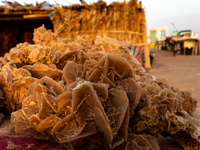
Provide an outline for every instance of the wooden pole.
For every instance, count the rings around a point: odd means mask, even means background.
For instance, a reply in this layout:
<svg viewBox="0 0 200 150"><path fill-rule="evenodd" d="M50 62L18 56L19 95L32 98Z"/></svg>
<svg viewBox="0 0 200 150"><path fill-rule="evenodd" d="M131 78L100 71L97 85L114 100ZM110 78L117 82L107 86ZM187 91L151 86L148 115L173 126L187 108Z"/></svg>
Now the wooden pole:
<svg viewBox="0 0 200 150"><path fill-rule="evenodd" d="M147 45L144 46L145 52L145 67L146 69L150 69L151 67L150 63L149 50L149 46ZM148 42L147 34L146 21L145 12L143 13L144 17L143 16L144 20L144 30L143 33L144 31L143 42L149 43Z"/></svg>

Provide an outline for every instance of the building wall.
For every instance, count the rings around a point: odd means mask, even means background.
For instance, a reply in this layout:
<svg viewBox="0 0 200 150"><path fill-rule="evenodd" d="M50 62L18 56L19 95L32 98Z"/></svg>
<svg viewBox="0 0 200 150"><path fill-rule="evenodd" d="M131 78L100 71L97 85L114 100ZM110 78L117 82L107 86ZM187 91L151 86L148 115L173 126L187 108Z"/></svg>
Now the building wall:
<svg viewBox="0 0 200 150"><path fill-rule="evenodd" d="M165 31L166 35L167 38L168 36L168 27L166 26L162 27L159 27L147 29L148 43L149 44L153 43L152 38L152 32L155 32L155 35L156 41L162 41L161 35L161 31Z"/></svg>

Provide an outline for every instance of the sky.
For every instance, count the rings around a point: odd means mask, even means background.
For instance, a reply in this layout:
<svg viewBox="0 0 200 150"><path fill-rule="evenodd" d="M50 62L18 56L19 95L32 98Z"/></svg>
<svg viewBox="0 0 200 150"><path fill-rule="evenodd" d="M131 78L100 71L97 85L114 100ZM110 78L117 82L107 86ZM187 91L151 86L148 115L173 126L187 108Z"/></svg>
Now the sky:
<svg viewBox="0 0 200 150"><path fill-rule="evenodd" d="M200 0L140 0L145 8L147 25L147 28L152 28L157 27L168 26L169 30L169 35L171 35L173 30L177 29L178 30L186 30L190 29L191 30L195 33L199 33L200 35ZM55 1L60 4L64 5L68 5L76 3L79 3L79 0L46 0L52 4L55 4ZM36 0L25 0L15 0L18 2L22 4L27 3L31 3L35 4ZM96 2L99 0L84 0L88 3ZM109 4L110 3L114 1L115 0L103 0L105 1ZM43 0L38 0L38 2L43 2ZM171 24L174 23L175 27ZM120 0L118 1L122 1L124 0ZM2 5L1 1L0 5Z"/></svg>
<svg viewBox="0 0 200 150"><path fill-rule="evenodd" d="M175 28L180 31L181 30L186 30L190 29L191 30L195 33L199 33L200 35L200 0L141 0L143 4L143 7L145 7L146 13L147 27L150 28L165 26L168 26L169 30L169 35L171 35L173 30L175 30ZM171 24L172 22L175 26L175 27Z"/></svg>

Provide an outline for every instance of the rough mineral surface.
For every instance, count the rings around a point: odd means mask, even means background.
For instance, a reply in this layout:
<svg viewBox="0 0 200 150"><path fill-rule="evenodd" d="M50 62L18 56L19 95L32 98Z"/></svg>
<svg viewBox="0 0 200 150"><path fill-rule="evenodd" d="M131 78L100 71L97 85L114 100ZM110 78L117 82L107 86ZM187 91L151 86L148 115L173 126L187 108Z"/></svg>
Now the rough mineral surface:
<svg viewBox="0 0 200 150"><path fill-rule="evenodd" d="M29 87L30 84L36 80L38 79L31 77L31 73L25 69L21 68L17 69L15 64L11 63L7 63L4 67L1 68L3 84L1 86L3 90L5 99L4 103L6 107L10 113L17 110L21 108L22 102L23 100L26 96L26 92Z"/></svg>
<svg viewBox="0 0 200 150"><path fill-rule="evenodd" d="M56 63L58 60L58 54L51 49L51 48L39 45L33 45L26 43L20 43L15 47L11 49L8 55L6 55L6 59L9 61L13 61L15 63L24 63L33 64L37 62L39 63L43 63L47 64L52 63Z"/></svg>
<svg viewBox="0 0 200 150"><path fill-rule="evenodd" d="M133 80L133 73L131 68L127 61L114 55L107 55L95 64L93 68L89 68L89 63L82 65L77 64L71 61L67 63L63 70L65 80L67 84L64 89L66 90L63 93L63 87L49 77L45 77L31 84L22 105L22 109L16 112L12 113L12 123L11 128L17 133L21 133L33 136L37 138L46 138L60 143L64 143L67 147L85 147L85 149L92 149L96 148L109 149L113 149L127 141L127 130L129 121L130 105L133 113L134 108L137 104L141 95L142 89L138 83ZM24 123L27 125L21 127L17 125ZM118 64L124 65L121 69Z"/></svg>
<svg viewBox="0 0 200 150"><path fill-rule="evenodd" d="M62 50L55 50L54 46L55 47L59 47L56 45L63 41L60 41L59 37L55 38L57 36L49 30L47 31L44 26L42 26L37 29L36 28L34 34L34 38L35 44L37 44L50 47L55 51L57 51L60 58L61 56L60 61L57 65L58 69L63 69L63 68L68 60L72 60L83 64L88 57L97 61L99 60L105 55L112 53L118 56L120 56L126 59L132 67L134 73L139 72L143 72L142 68L135 59L135 58L131 56L128 50L124 50L123 48L127 46L131 46L129 42L124 42L115 40L108 37L104 38L104 39L99 36L97 36L95 40L86 35L84 36L79 36L74 40L76 41L66 43L63 46L63 48L59 48ZM48 46L47 42L52 44ZM48 32L48 35L44 36L44 32L46 35ZM49 42L49 38L51 39Z"/></svg>
<svg viewBox="0 0 200 150"><path fill-rule="evenodd" d="M64 47L65 43L60 40L58 36L59 35L57 35L50 30L46 30L44 27L44 25L36 29L34 29L34 36L33 40L35 44L39 45L43 45L51 48L52 50L57 51L62 51Z"/></svg>
<svg viewBox="0 0 200 150"><path fill-rule="evenodd" d="M158 146L156 138L152 136L148 135L144 135L132 134L132 133L128 135L128 140L126 144L125 150L136 150L134 149L139 150L145 149L152 150L160 150L159 146Z"/></svg>
<svg viewBox="0 0 200 150"><path fill-rule="evenodd" d="M57 68L54 64L49 64L49 66L45 64L41 64L37 63L33 65L25 65L21 67L29 71L33 77L34 77L39 79L46 76L50 77L55 80L58 81L60 81L62 78L62 71L58 69Z"/></svg>
<svg viewBox="0 0 200 150"><path fill-rule="evenodd" d="M99 37L95 39L89 39L88 36L80 36L74 41L66 44L50 31L46 31L45 27L41 27L35 31L34 38L37 45L33 45L26 43L19 44L2 58L0 58L0 94L0 106L5 105L11 114L11 124L10 129L16 133L28 135L40 139L50 140L59 143L70 150L79 149L87 150L98 149L117 149L122 148L128 150L137 150L146 149L159 150L156 138L162 135L167 135L178 141L185 149L197 149L200 145L200 124L198 120L191 115L195 110L197 106L197 102L188 91L182 91L170 86L164 78L155 78L150 74L146 73L133 57L127 51L123 49L121 42L108 38L103 39ZM48 33L50 38L46 38Z"/></svg>

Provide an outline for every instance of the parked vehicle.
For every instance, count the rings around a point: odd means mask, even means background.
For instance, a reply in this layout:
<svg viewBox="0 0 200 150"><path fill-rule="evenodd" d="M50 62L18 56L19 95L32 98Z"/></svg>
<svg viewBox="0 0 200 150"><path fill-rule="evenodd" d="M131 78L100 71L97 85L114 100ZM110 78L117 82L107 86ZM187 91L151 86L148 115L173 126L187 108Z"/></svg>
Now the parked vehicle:
<svg viewBox="0 0 200 150"><path fill-rule="evenodd" d="M182 37L190 37L192 33L192 31L190 30L181 30L183 31L179 31L177 35L177 36Z"/></svg>

